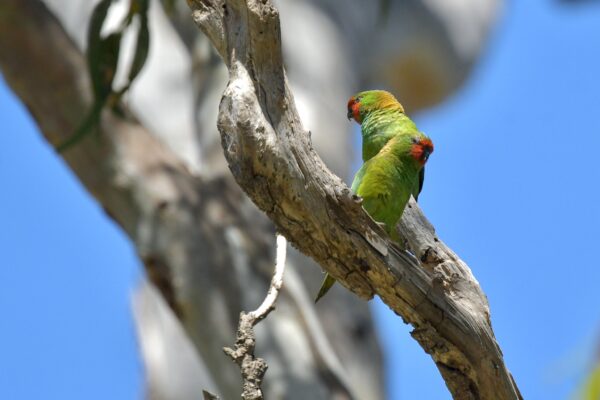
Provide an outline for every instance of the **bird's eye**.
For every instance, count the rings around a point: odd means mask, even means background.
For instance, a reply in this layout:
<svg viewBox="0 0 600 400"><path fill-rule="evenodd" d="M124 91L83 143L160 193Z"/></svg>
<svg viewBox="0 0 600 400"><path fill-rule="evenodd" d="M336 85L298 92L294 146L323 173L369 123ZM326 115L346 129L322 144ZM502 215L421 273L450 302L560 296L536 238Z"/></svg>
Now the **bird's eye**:
<svg viewBox="0 0 600 400"><path fill-rule="evenodd" d="M415 144L417 144L419 142L418 138L414 137L412 139L412 143Z"/></svg>

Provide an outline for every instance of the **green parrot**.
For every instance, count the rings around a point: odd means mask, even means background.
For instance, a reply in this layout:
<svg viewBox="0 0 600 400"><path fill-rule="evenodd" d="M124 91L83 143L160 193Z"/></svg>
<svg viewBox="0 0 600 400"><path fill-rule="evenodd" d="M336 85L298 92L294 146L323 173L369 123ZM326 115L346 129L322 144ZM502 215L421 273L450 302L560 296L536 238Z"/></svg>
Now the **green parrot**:
<svg viewBox="0 0 600 400"><path fill-rule="evenodd" d="M398 101L391 93L383 90L372 90L358 93L350 98L348 102L348 119L354 119L357 123L361 124L362 144L362 158L364 163L377 154L390 139L395 136L401 134L410 134L418 130L413 121L405 114L403 106ZM424 181L424 167L419 172L418 186L412 193L416 200L422 188Z"/></svg>
<svg viewBox="0 0 600 400"><path fill-rule="evenodd" d="M373 219L383 224L387 232L395 242L399 240L395 227L411 195L417 198L422 188L424 176L424 166L433 150L433 142L417 129L415 125L404 113L403 107L390 93L378 90L362 92L352 97L348 103L348 118L354 118L361 126L363 140L362 153L364 163L355 176L352 185L352 190L363 199L363 206ZM327 273L315 300L316 303L331 287L336 281Z"/></svg>

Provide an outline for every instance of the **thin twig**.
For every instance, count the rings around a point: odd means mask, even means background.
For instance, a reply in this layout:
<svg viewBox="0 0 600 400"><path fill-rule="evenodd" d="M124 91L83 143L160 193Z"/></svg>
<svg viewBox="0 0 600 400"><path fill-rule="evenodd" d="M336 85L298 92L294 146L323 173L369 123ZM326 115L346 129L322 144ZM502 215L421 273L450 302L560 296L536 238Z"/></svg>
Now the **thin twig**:
<svg viewBox="0 0 600 400"><path fill-rule="evenodd" d="M283 281L283 275L285 267L287 242L286 238L279 234L277 234L276 243L277 241L276 260L275 270L274 272L267 295L260 306L255 310L248 314L254 317L256 321L254 324L263 319L274 309L274 304L279 294Z"/></svg>
<svg viewBox="0 0 600 400"><path fill-rule="evenodd" d="M246 400L263 400L263 395L260 387L265 373L268 367L266 363L263 359L254 357L254 349L256 342L253 327L268 315L273 309L283 282L283 275L285 267L287 242L286 238L278 233L277 238L276 263L274 272L267 295L261 305L255 310L247 313L242 311L240 314L239 325L236 335L235 350L226 346L223 350L240 368L243 381L242 399Z"/></svg>

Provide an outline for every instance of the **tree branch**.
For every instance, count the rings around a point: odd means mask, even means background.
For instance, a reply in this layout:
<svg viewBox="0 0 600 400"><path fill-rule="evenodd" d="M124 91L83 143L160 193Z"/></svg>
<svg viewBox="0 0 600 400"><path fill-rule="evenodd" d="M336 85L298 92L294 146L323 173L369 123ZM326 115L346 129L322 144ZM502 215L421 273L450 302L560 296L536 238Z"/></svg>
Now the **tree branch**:
<svg viewBox="0 0 600 400"><path fill-rule="evenodd" d="M276 245L276 261L274 274L271 281L267 295L259 307L255 310L249 313L250 317L255 320L254 325L267 316L273 309L283 283L283 276L285 268L287 244L287 241L284 236L277 234Z"/></svg>
<svg viewBox="0 0 600 400"><path fill-rule="evenodd" d="M222 353L221 347L234 341L239 311L254 303L256 296L261 298L271 276L273 226L242 192L229 174L212 173L202 176L191 173L179 157L134 118L120 119L105 111L98 133L89 136L61 155L85 187L131 239L150 279L162 294L187 335L210 372L214 385L194 382L183 390L207 387L227 399L239 397L239 371ZM6 81L27 107L38 125L41 134L52 144L60 143L76 129L93 103L85 57L69 37L57 19L40 0L2 0L0 4L0 69ZM309 313L299 307L313 307L310 302L299 303L286 295L277 300L287 306L260 325L268 334L258 339L294 344L290 346L273 346L268 349L269 358L281 365L264 384L265 393L292 399L324 398L337 393L358 393L364 398L381 398L380 364L361 374L362 379L350 379L332 360L332 352L321 354L324 333L317 318L307 324L302 317ZM379 350L374 342L367 308L346 297L350 311L327 319L338 321L336 345L350 343L361 350L346 354L344 360L379 360ZM172 393L170 389L181 384L192 371L180 371L187 367L180 363L176 365L177 379L169 379L167 391L154 393ZM175 344L176 336L162 336L157 339L166 351L177 352L184 343ZM148 309L145 318L155 318L154 323L164 323L163 310ZM296 290L306 297L306 273L294 283ZM138 332L142 337L157 332L146 325L140 325ZM148 364L166 361L141 351ZM368 335L354 335L355 326L367 327ZM290 253L298 265L306 265L308 260ZM290 357L296 351L304 351L306 356L301 359ZM157 346L156 336L147 338ZM58 8L64 6L61 2L53 1ZM292 331L279 329L282 324ZM160 35L153 29L153 39ZM314 269L314 277L321 275Z"/></svg>
<svg viewBox="0 0 600 400"><path fill-rule="evenodd" d="M238 283L222 265L232 265L231 255L225 248L221 253L213 249L222 249L226 227L239 229L253 237L256 254L269 254L271 246L265 233L273 230L266 221L256 221L254 211L249 211L243 196L232 181L221 176L209 179L192 175L180 159L133 118L121 119L108 111L103 113L99 133L91 135L63 154L65 160L104 209L124 230L131 238L150 278L157 287L181 322L206 364L218 372L214 378L223 395L228 398L239 395L235 388L239 383L236 370L221 352L221 348L234 333L240 298L223 293L239 293ZM84 57L45 6L38 0L5 0L0 3L0 68L6 80L28 108L47 140L54 145L60 143L76 129L92 104L91 88ZM221 305L219 312L215 312L215 304Z"/></svg>
<svg viewBox="0 0 600 400"><path fill-rule="evenodd" d="M360 202L340 180L330 172L312 148L309 134L302 126L286 81L281 50L278 12L269 0L188 0L194 19L211 40L229 68L230 79L222 99L218 123L225 154L234 177L250 197L275 223L280 231L303 252L316 260L343 285L366 300L378 294L387 305L415 328L412 335L433 358L454 397L458 399L513 399L521 397L504 363L502 354L492 331L487 300L467 265L438 239L432 227L414 201L405 212L401 224L402 232L417 258L397 248L360 206Z"/></svg>
<svg viewBox="0 0 600 400"><path fill-rule="evenodd" d="M268 291L267 295L260 306L255 310L247 313L241 311L236 337L235 350L229 347L222 348L224 351L240 368L243 381L243 387L242 398L245 400L262 400L263 396L261 386L264 375L268 367L265 361L260 358L255 358L254 354L254 350L256 342L254 330L254 326L266 317L273 309L283 282L283 275L285 268L287 242L284 236L277 234L277 249L276 262L273 276Z"/></svg>

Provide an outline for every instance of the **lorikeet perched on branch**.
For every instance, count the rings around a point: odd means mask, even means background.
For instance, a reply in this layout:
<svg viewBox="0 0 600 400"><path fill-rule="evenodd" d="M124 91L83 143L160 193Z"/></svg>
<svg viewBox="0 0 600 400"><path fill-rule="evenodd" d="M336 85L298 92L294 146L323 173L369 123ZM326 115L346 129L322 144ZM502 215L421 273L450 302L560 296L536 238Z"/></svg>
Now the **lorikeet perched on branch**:
<svg viewBox="0 0 600 400"><path fill-rule="evenodd" d="M355 176L352 185L352 190L363 199L362 205L373 219L383 224L388 233L394 241L399 241L395 227L411 195L417 198L422 188L424 176L424 166L433 150L433 142L416 128L415 124L405 114L402 106L389 92L377 90L362 92L349 99L348 106L348 118L352 118L361 125L363 141L362 154L364 163ZM336 281L327 273L315 301L319 300Z"/></svg>
<svg viewBox="0 0 600 400"><path fill-rule="evenodd" d="M363 162L366 162L378 153L391 138L400 134L409 134L419 131L413 121L405 114L403 107L391 93L381 90L373 90L359 93L348 100L348 119L354 119L357 123L361 124L362 144L362 156ZM424 167L419 171L419 186L412 193L416 200L423 186L424 178Z"/></svg>

